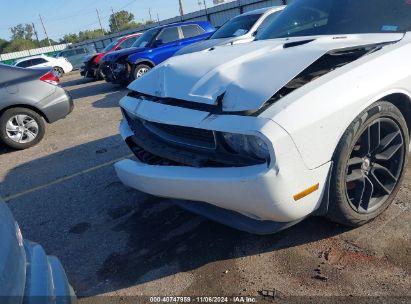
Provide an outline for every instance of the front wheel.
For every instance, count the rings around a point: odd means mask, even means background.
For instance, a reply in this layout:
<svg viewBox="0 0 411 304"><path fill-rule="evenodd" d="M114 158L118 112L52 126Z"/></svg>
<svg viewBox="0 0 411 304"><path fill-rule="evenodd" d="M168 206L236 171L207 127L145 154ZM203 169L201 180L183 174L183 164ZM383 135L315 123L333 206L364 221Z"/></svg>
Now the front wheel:
<svg viewBox="0 0 411 304"><path fill-rule="evenodd" d="M134 68L132 76L133 76L133 80L137 79L141 77L145 74L149 72L152 68L149 66L145 64L139 64Z"/></svg>
<svg viewBox="0 0 411 304"><path fill-rule="evenodd" d="M33 146L40 142L45 133L45 124L43 118L37 113L29 109L23 108L13 108L5 111L0 117L0 142L13 149L22 150Z"/></svg>
<svg viewBox="0 0 411 304"><path fill-rule="evenodd" d="M408 158L409 136L407 125L403 116L399 109L389 102L378 102L361 113L350 125L341 139L334 157L334 169L331 177L329 210L327 216L330 220L349 226L361 226L379 215L393 202L403 178Z"/></svg>

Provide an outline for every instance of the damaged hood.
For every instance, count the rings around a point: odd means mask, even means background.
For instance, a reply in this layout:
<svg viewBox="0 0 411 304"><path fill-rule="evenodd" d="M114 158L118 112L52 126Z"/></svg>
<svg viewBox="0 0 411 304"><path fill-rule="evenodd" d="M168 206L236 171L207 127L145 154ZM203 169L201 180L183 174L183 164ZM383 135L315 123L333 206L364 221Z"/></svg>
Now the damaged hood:
<svg viewBox="0 0 411 304"><path fill-rule="evenodd" d="M107 53L103 58L104 61L110 62L114 62L121 57L129 56L130 55L135 53L140 52L147 50L147 48L143 48L131 47L133 48L128 48L121 50Z"/></svg>
<svg viewBox="0 0 411 304"><path fill-rule="evenodd" d="M158 66L150 72L129 85L129 89L145 94L165 98L172 98L199 103L213 105L222 97L223 111L238 111L257 110L279 90L300 73L314 62L327 53L334 50L380 43L400 41L404 34L360 34L337 37L333 36L303 37L288 39L263 40L245 44L220 46L205 52L195 53L174 57Z"/></svg>

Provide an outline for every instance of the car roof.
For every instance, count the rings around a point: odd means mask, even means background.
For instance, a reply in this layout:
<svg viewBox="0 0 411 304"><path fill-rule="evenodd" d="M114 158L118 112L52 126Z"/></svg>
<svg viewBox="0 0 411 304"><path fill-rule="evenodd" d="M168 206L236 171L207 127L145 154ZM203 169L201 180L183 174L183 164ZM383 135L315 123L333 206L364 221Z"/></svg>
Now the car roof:
<svg viewBox="0 0 411 304"><path fill-rule="evenodd" d="M39 58L50 58L55 59L49 56L47 56L43 54L40 55L37 55L23 58L16 60L15 63L16 64L26 60L34 59Z"/></svg>
<svg viewBox="0 0 411 304"><path fill-rule="evenodd" d="M207 21L191 21L187 22L180 22L163 25L157 26L152 28L158 28L158 29L171 27L176 26L192 25L207 26L211 26L211 24Z"/></svg>
<svg viewBox="0 0 411 304"><path fill-rule="evenodd" d="M278 10L282 10L287 6L277 6L273 7L268 7L262 8L247 12L241 15L241 16L250 15L259 14L263 14L271 12L280 11Z"/></svg>

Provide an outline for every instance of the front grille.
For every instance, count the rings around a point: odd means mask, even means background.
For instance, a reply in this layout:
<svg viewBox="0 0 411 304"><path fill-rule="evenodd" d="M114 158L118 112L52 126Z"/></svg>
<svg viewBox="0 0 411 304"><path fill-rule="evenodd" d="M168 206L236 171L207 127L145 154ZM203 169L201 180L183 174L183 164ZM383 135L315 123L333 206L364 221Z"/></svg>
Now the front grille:
<svg viewBox="0 0 411 304"><path fill-rule="evenodd" d="M134 135L127 138L126 142L138 159L144 163L152 165L175 166L206 167L241 167L255 165L265 163L264 160L252 158L245 155L240 155L226 149L220 138L215 132L189 127L174 126L158 123L149 122L129 114L123 109L123 114Z"/></svg>
<svg viewBox="0 0 411 304"><path fill-rule="evenodd" d="M134 142L131 136L126 141L127 144L137 158L142 162L146 164L152 165L163 166L184 166L184 164L167 159L153 154L148 151L145 150Z"/></svg>
<svg viewBox="0 0 411 304"><path fill-rule="evenodd" d="M159 123L147 122L147 120L144 124L146 128L156 135L160 137L165 140L179 144L201 148L212 149L216 149L216 144L214 132L212 131L202 129L172 125L168 125Z"/></svg>

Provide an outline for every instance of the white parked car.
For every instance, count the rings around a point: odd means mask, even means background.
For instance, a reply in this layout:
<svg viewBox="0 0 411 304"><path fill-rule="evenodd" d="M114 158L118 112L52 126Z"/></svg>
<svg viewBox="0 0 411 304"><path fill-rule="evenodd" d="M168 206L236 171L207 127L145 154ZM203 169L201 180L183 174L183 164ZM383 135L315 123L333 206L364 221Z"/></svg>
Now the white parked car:
<svg viewBox="0 0 411 304"><path fill-rule="evenodd" d="M73 68L72 64L66 59L61 57L57 58L50 57L45 55L40 55L36 56L28 57L18 60L13 64L18 67L29 68L40 68L49 67L53 69L56 76L61 77L66 73L72 72Z"/></svg>
<svg viewBox="0 0 411 304"><path fill-rule="evenodd" d="M377 217L391 204L398 191L406 169L410 141L411 117L411 1L397 0L304 0L291 3L253 43L218 47L213 50L174 57L130 85L132 92L120 101L124 117L120 127L121 134L137 156L137 160L122 160L115 165L118 176L126 185L158 196L176 198L189 209L241 229L259 233L268 233L285 228L312 214L324 215L336 222L351 226L361 225Z"/></svg>
<svg viewBox="0 0 411 304"><path fill-rule="evenodd" d="M271 7L254 10L240 15L228 21L211 36L207 39L187 46L179 50L175 55L181 55L201 51L207 50L213 47L221 45L245 43L251 42L254 40L257 33L264 30L279 14L286 6L278 6L276 7Z"/></svg>

